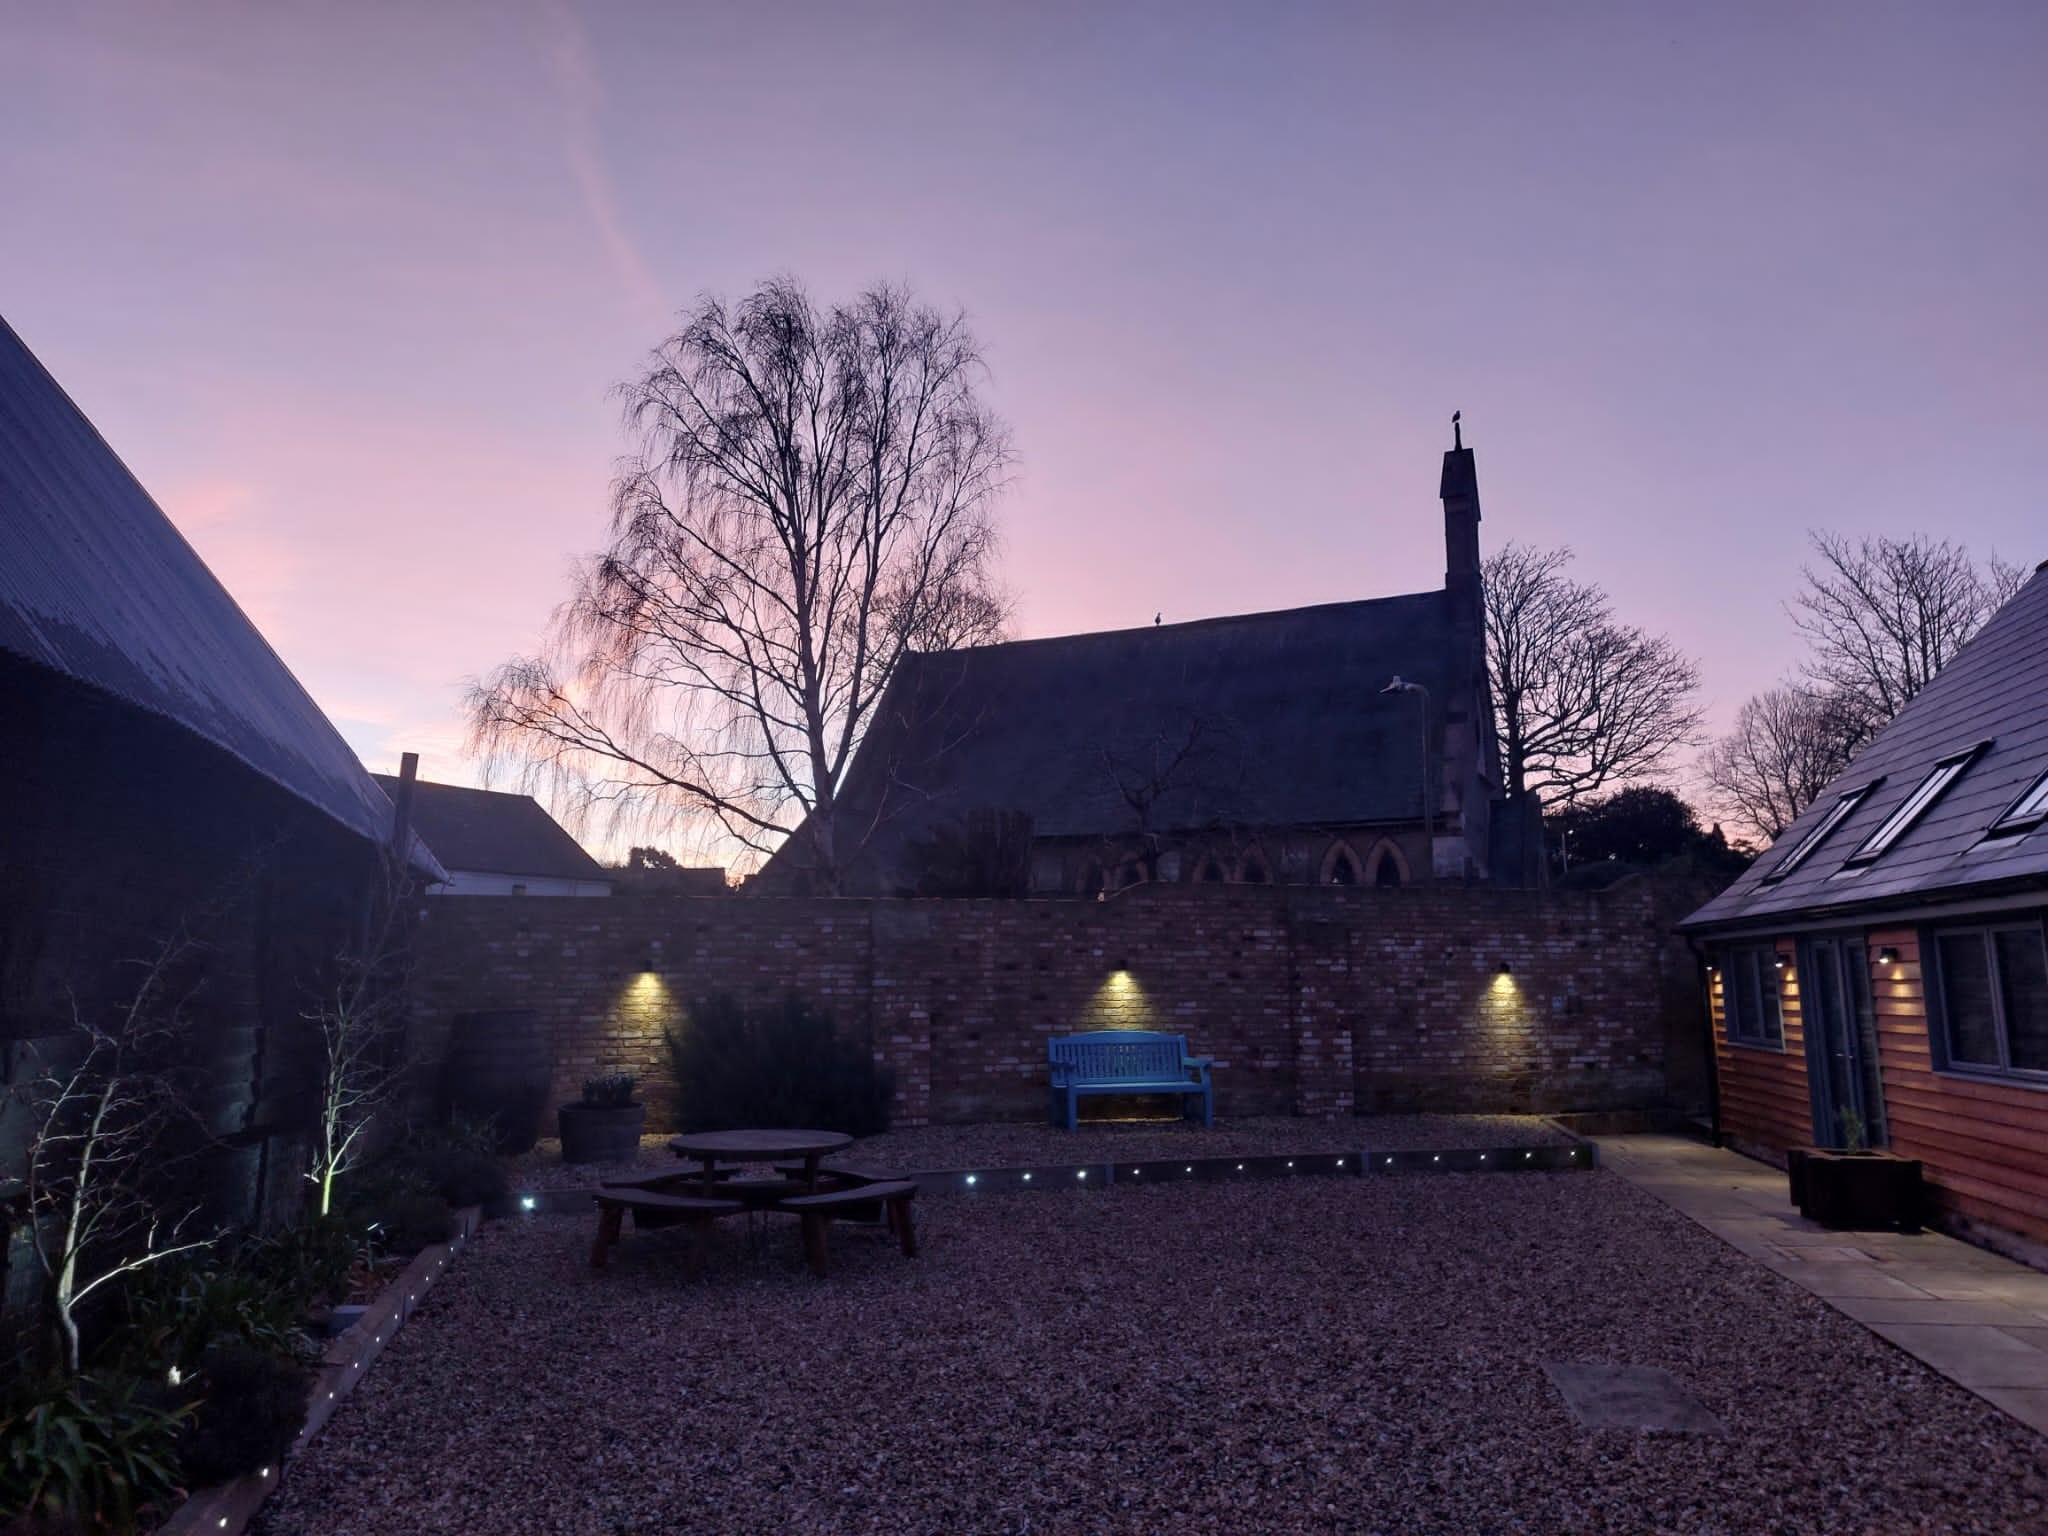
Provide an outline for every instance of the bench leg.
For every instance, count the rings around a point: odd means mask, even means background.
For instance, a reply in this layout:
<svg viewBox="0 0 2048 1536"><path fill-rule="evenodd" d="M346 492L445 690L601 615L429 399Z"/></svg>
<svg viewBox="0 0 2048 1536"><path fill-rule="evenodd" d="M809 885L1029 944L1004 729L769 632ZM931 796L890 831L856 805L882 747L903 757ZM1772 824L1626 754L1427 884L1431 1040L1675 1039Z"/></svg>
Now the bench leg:
<svg viewBox="0 0 2048 1536"><path fill-rule="evenodd" d="M622 1208L616 1207L600 1208L596 1235L591 1252L591 1267L601 1270L606 1267L608 1259L608 1248L619 1241L623 1214Z"/></svg>
<svg viewBox="0 0 2048 1536"><path fill-rule="evenodd" d="M905 1257L913 1259L916 1255L916 1244L911 1201L907 1196L890 1203L895 1231Z"/></svg>
<svg viewBox="0 0 2048 1536"><path fill-rule="evenodd" d="M828 1219L822 1212L805 1211L801 1217L802 1237L806 1259L814 1275L824 1279L828 1274L826 1235Z"/></svg>

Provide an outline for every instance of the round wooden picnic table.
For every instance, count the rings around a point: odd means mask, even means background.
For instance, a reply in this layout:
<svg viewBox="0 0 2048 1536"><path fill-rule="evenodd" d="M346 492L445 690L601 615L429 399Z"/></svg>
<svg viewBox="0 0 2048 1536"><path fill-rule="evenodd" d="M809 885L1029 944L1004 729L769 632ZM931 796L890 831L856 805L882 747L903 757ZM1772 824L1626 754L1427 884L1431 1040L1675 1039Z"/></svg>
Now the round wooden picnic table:
<svg viewBox="0 0 2048 1536"><path fill-rule="evenodd" d="M799 1129L749 1129L679 1135L670 1139L667 1146L680 1157L698 1159L703 1165L703 1188L708 1197L716 1187L715 1168L717 1161L768 1162L801 1157L805 1190L816 1194L821 1158L850 1146L855 1138L842 1133Z"/></svg>

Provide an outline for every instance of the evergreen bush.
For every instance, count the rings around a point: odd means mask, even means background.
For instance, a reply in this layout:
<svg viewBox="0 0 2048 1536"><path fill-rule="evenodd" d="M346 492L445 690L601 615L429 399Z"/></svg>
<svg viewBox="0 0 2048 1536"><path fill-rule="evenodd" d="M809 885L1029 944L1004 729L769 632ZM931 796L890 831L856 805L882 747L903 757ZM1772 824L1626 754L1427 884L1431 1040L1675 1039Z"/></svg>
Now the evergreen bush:
<svg viewBox="0 0 2048 1536"><path fill-rule="evenodd" d="M888 1129L893 1087L891 1076L862 1044L838 1035L829 1015L792 994L775 1007L750 1008L721 993L696 1004L681 1027L663 1030L678 1091L679 1118L685 1132L787 1126L831 1130L858 1137L877 1134Z"/></svg>

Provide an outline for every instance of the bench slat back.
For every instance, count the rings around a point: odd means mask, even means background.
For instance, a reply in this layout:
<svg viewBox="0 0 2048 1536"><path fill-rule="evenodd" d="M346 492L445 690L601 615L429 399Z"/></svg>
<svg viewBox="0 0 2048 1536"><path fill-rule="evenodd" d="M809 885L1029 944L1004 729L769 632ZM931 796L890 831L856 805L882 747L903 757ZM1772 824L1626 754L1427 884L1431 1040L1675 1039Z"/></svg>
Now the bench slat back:
<svg viewBox="0 0 2048 1536"><path fill-rule="evenodd" d="M1091 1082L1156 1081L1183 1077L1182 1063L1187 1053L1185 1035L1142 1031L1101 1031L1049 1040L1049 1060L1069 1068L1076 1080Z"/></svg>

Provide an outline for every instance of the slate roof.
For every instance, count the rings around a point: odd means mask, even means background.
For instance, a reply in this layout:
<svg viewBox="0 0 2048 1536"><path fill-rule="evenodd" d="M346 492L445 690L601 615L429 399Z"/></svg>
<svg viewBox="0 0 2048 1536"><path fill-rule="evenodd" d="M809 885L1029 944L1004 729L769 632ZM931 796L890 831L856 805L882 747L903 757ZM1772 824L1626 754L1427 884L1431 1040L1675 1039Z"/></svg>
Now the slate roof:
<svg viewBox="0 0 2048 1536"><path fill-rule="evenodd" d="M609 881L613 879L533 797L416 780L413 810L413 828L448 870L560 879ZM372 776L386 795L395 798L399 781L394 775Z"/></svg>
<svg viewBox="0 0 2048 1536"><path fill-rule="evenodd" d="M381 844L390 834L390 807L342 737L104 439L4 320L0 320L0 648L120 698L189 730L354 832Z"/></svg>
<svg viewBox="0 0 2048 1536"><path fill-rule="evenodd" d="M1429 688L1432 742L1440 744L1442 714L1452 693L1450 619L1445 592L1438 591L1171 625L1015 642L912 657L900 669L848 777L841 803L857 814L887 814L891 840L976 808L1020 810L1031 816L1036 837L1100 836L1137 827L1121 789L1166 782L1149 818L1155 831L1411 821L1420 817L1421 726L1416 695L1380 693L1394 674Z"/></svg>
<svg viewBox="0 0 2048 1536"><path fill-rule="evenodd" d="M2048 824L2018 836L1986 840L1985 832L2048 768L2048 563L2044 565L1930 683L1884 728L1818 800L1726 891L1684 921L1683 927L1723 926L1773 916L1965 898L2016 885L2048 884ZM1990 743L1938 800L1878 858L1860 868L1846 864L1858 848L1914 791L1942 758ZM1774 882L1773 871L1846 792L1874 783L1876 787L1792 872Z"/></svg>

